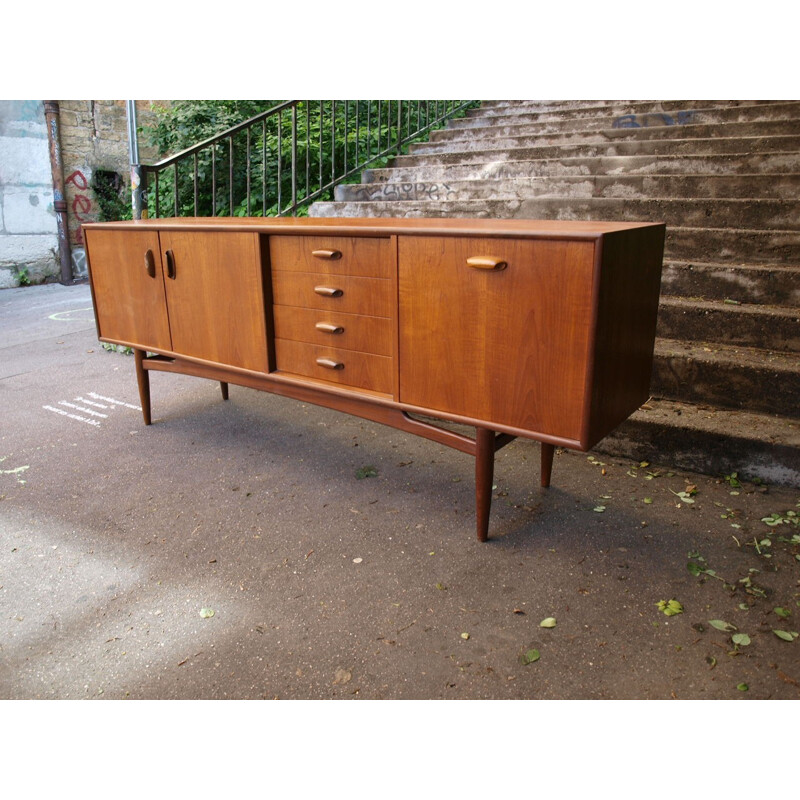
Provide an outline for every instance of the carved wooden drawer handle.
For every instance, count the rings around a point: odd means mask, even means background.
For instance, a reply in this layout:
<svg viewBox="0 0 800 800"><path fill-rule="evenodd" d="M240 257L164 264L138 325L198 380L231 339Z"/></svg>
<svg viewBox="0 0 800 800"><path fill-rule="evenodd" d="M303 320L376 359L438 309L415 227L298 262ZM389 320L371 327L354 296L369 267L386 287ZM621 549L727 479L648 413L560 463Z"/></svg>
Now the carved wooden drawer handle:
<svg viewBox="0 0 800 800"><path fill-rule="evenodd" d="M507 262L499 258L490 256L478 256L469 258L465 261L469 267L480 269L499 271L505 269L507 266Z"/></svg>
<svg viewBox="0 0 800 800"><path fill-rule="evenodd" d="M312 251L312 256L322 259L331 260L336 260L342 257L342 253L337 250L329 250L321 249Z"/></svg>
<svg viewBox="0 0 800 800"><path fill-rule="evenodd" d="M344 364L327 358L322 357L316 359L316 363L320 366L331 369L338 370L344 368Z"/></svg>
<svg viewBox="0 0 800 800"><path fill-rule="evenodd" d="M165 254L167 262L167 276L169 279L176 280L176 271L175 258L174 254L172 250L167 250Z"/></svg>
<svg viewBox="0 0 800 800"><path fill-rule="evenodd" d="M154 255L152 250L148 249L144 256L146 271L150 278L155 278L156 270Z"/></svg>
<svg viewBox="0 0 800 800"><path fill-rule="evenodd" d="M331 287L321 286L314 287L314 292L322 296L329 297L339 297L343 295L343 290Z"/></svg>
<svg viewBox="0 0 800 800"><path fill-rule="evenodd" d="M344 332L344 328L330 323L318 322L315 326L317 330L328 333L333 334L341 334Z"/></svg>

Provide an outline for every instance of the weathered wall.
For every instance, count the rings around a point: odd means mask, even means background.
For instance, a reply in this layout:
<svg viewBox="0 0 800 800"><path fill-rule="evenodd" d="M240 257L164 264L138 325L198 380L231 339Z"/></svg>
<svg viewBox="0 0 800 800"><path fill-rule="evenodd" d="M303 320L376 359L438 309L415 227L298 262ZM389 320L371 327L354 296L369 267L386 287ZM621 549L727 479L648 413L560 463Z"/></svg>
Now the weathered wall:
<svg viewBox="0 0 800 800"><path fill-rule="evenodd" d="M57 224L53 206L53 189L47 135L43 105L41 101L0 101L0 288L7 288L28 282L37 283L59 274Z"/></svg>
<svg viewBox="0 0 800 800"><path fill-rule="evenodd" d="M68 225L73 264L73 273L78 277L86 274L84 243L81 231L81 224L99 220L100 208L92 186L95 171L100 170L118 173L125 186L125 191L130 195L129 149L125 100L63 100L59 102L62 157L64 165L65 192L68 209ZM137 101L137 123L139 128L146 127L153 116L153 108L159 101ZM151 163L157 159L157 154L146 145L146 137L139 135L139 155L141 163Z"/></svg>
<svg viewBox="0 0 800 800"><path fill-rule="evenodd" d="M56 218L53 206L53 188L43 102L39 100L0 101L0 288L60 279L60 270ZM64 100L59 102L59 122L69 237L75 278L86 276L85 252L81 230L82 223L99 220L100 208L93 186L95 171L102 170L120 175L127 198L130 194L129 151L125 100ZM154 117L153 108L164 101L137 101L138 128L147 127ZM146 136L139 135L140 162L151 163L159 157L146 143Z"/></svg>

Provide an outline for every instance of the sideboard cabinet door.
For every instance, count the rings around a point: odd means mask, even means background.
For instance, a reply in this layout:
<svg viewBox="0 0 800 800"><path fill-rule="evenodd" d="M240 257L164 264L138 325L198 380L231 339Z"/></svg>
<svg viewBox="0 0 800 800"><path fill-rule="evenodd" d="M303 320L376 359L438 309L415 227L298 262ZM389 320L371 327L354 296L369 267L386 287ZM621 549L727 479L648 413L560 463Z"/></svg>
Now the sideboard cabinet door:
<svg viewBox="0 0 800 800"><path fill-rule="evenodd" d="M159 236L156 231L120 231L91 229L85 232L93 297L100 339L158 350L171 350L170 328L167 313Z"/></svg>
<svg viewBox="0 0 800 800"><path fill-rule="evenodd" d="M589 241L424 237L404 236L399 238L400 399L403 403L531 432L575 440L581 439L591 334L594 243Z"/></svg>
<svg viewBox="0 0 800 800"><path fill-rule="evenodd" d="M178 354L221 364L262 372L268 371L267 341L262 268L257 234L232 232L161 231L160 235L173 351Z"/></svg>

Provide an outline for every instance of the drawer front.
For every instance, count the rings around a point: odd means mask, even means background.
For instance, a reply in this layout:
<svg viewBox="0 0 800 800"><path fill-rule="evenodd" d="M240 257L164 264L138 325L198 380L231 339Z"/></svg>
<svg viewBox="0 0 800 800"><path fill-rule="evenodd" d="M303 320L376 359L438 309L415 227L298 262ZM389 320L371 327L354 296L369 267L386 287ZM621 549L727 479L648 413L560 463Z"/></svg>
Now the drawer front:
<svg viewBox="0 0 800 800"><path fill-rule="evenodd" d="M392 370L393 361L390 357L282 339L275 340L277 368L281 371L356 388L365 389L390 395L393 389Z"/></svg>
<svg viewBox="0 0 800 800"><path fill-rule="evenodd" d="M322 274L317 273L273 271L273 300L275 304L328 311L338 311L369 316L391 317L391 281L383 279Z"/></svg>
<svg viewBox="0 0 800 800"><path fill-rule="evenodd" d="M289 339L323 346L340 348L388 356L392 356L392 324L389 318L357 315L340 312L279 306L274 306L274 321L275 337L279 339Z"/></svg>
<svg viewBox="0 0 800 800"><path fill-rule="evenodd" d="M282 271L309 272L332 275L347 275L388 279L393 262L390 238L318 236L271 236L269 243L271 270Z"/></svg>

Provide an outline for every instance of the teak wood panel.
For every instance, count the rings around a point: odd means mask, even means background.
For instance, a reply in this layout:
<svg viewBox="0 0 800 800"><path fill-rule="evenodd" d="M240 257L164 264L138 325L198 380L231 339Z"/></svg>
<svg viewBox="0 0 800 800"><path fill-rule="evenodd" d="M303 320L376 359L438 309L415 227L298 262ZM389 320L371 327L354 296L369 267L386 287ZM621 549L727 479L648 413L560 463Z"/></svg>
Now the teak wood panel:
<svg viewBox="0 0 800 800"><path fill-rule="evenodd" d="M365 237L310 236L271 236L269 244L272 269L339 275L349 275L367 277L390 278L393 263L390 238ZM331 258L324 257L326 252L333 254Z"/></svg>
<svg viewBox="0 0 800 800"><path fill-rule="evenodd" d="M591 337L594 242L560 240L520 240L402 236L399 241L400 402L566 439L579 440L582 429ZM500 271L468 267L467 258L493 257L508 264Z"/></svg>
<svg viewBox="0 0 800 800"><path fill-rule="evenodd" d="M272 279L273 299L275 304L330 311L336 311L388 318L392 316L391 289L390 281L385 279L347 276L339 275L333 276L319 273L289 272L275 270L273 265ZM341 292L340 296L326 296L316 291L323 287Z"/></svg>
<svg viewBox="0 0 800 800"><path fill-rule="evenodd" d="M218 232L211 233L168 231L160 234L166 272L167 251L171 252L174 265L174 278L165 277L165 281L173 351L182 355L256 371L266 372L268 368L265 311L261 262L258 251L259 241L257 234Z"/></svg>
<svg viewBox="0 0 800 800"><path fill-rule="evenodd" d="M289 340L277 339L276 344L277 369L290 373L361 389L365 389L384 394L391 394L393 387L393 360L389 357L331 347L327 347ZM337 368L320 365L316 359L323 359L331 363L341 365Z"/></svg>
<svg viewBox="0 0 800 800"><path fill-rule="evenodd" d="M619 233L611 233L603 236L602 263L598 285L596 335L594 354L590 427L585 438L585 447L592 447L626 419L648 399L655 339L665 231L663 226L653 226Z"/></svg>
<svg viewBox="0 0 800 800"><path fill-rule="evenodd" d="M85 239L88 253L89 269L99 337L104 340L115 341L157 350L171 350L171 339L165 299L165 291L158 232L152 231L130 231L123 234L114 231L93 229L86 231Z"/></svg>
<svg viewBox="0 0 800 800"><path fill-rule="evenodd" d="M335 311L323 311L285 306L273 306L275 336L279 339L289 339L318 345L335 347L387 356L393 356L393 329L392 320L388 318L359 315Z"/></svg>

